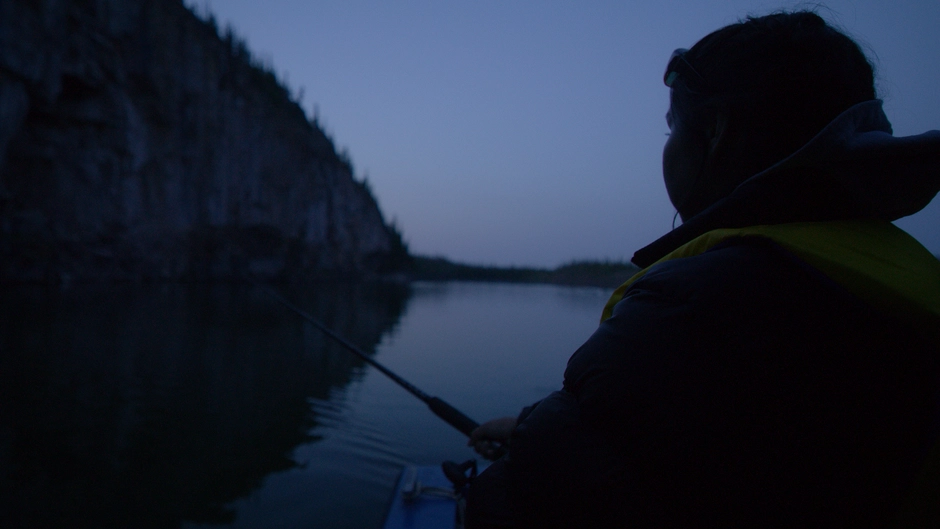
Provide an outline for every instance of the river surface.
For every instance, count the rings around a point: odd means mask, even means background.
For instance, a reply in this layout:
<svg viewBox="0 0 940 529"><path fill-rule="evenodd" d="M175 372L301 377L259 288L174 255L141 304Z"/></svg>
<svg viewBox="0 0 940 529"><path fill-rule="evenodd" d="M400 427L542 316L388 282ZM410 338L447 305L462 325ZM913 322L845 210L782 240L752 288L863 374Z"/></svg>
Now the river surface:
<svg viewBox="0 0 940 529"><path fill-rule="evenodd" d="M253 286L126 285L122 286L7 287L0 294L0 527L119 527L372 528L380 526L401 466L473 458L464 437L432 414L425 405ZM594 288L478 283L417 283L406 285L321 285L279 290L288 298L426 393L442 398L478 421L516 413L560 386L567 358L593 331L609 291Z"/></svg>

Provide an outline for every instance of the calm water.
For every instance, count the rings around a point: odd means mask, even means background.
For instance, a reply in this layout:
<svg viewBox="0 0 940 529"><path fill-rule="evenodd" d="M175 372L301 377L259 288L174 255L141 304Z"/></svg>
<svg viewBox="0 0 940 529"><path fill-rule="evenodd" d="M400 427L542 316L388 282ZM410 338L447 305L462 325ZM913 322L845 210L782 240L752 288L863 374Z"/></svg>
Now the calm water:
<svg viewBox="0 0 940 529"><path fill-rule="evenodd" d="M207 287L163 286L77 287L61 290L30 287L5 288L0 297L0 526L7 527L375 527L380 526L396 475L406 463L432 464L473 457L462 436L431 414L423 404L255 288L227 285ZM365 285L319 286L285 292L286 296L430 395L439 396L478 421L513 413L559 387L567 358L594 329L608 292L590 288L469 283L416 283L409 287Z"/></svg>

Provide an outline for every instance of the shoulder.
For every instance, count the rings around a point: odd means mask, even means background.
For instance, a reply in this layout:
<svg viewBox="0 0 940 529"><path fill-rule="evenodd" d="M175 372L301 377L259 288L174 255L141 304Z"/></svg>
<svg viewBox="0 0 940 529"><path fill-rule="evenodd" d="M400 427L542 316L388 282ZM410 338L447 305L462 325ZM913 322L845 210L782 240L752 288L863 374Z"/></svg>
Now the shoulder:
<svg viewBox="0 0 940 529"><path fill-rule="evenodd" d="M657 399L672 398L692 389L702 390L702 386L754 367L753 360L784 356L811 343L813 350L844 340L863 321L854 314L868 310L843 289L767 239L740 238L694 257L670 260L653 267L626 291L623 300L616 305L612 314L570 358L565 375L565 387L598 411L625 401L654 407Z"/></svg>
<svg viewBox="0 0 940 529"><path fill-rule="evenodd" d="M717 246L701 254L691 257L674 259L655 265L625 293L624 300L643 292L654 292L664 295L680 296L689 301L720 301L731 295L748 293L746 297L752 298L761 291L774 289L776 285L795 282L813 284L821 282L831 286L825 276L808 266L791 253L767 238L752 236L730 238Z"/></svg>
<svg viewBox="0 0 940 529"><path fill-rule="evenodd" d="M730 328L799 308L804 311L811 309L819 298L842 303L852 301L847 292L824 275L772 241L762 237L738 237L726 241L714 248L697 256L669 260L654 266L625 292L622 301L614 307L613 316L602 324L598 331L616 334L648 333L657 328L685 331L684 336L698 344L715 331L725 332Z"/></svg>

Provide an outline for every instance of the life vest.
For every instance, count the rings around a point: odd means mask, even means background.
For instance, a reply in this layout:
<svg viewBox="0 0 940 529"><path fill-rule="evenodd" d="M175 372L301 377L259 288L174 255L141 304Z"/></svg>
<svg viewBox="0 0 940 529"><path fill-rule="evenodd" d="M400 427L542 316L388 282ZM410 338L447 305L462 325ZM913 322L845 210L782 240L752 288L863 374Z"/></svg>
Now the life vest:
<svg viewBox="0 0 940 529"><path fill-rule="evenodd" d="M708 232L685 244L636 274L615 290L603 310L601 321L610 318L614 308L630 287L653 267L665 261L699 255L725 241L740 237L764 237L773 241L869 304L910 324L912 329L940 348L940 261L912 237L892 224L884 221L839 221L755 226L741 229L721 229ZM897 519L897 527L940 527L940 441L933 448Z"/></svg>

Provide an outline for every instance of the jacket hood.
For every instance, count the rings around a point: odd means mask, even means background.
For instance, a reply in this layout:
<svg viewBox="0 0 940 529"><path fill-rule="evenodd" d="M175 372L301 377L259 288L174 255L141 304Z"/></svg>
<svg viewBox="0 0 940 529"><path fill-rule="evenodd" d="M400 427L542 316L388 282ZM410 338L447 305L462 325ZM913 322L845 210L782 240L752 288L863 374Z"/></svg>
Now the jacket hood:
<svg viewBox="0 0 940 529"><path fill-rule="evenodd" d="M880 100L872 100L855 105L836 118L804 146L783 160L743 182L732 193L651 244L636 252L632 261L643 269L680 246L711 230L786 223L849 220L893 220L913 214L926 206L940 190L940 131L930 131L916 136L894 137Z"/></svg>

